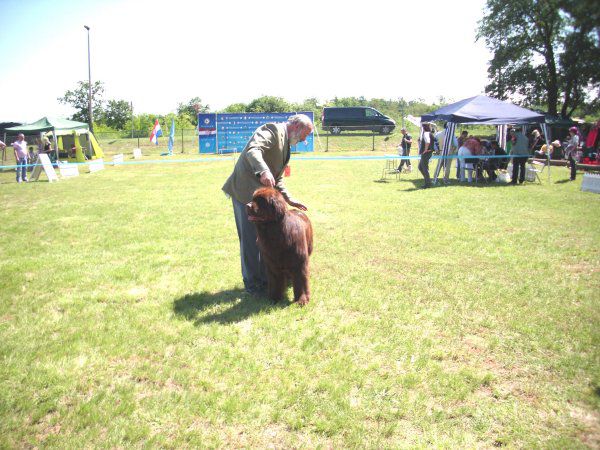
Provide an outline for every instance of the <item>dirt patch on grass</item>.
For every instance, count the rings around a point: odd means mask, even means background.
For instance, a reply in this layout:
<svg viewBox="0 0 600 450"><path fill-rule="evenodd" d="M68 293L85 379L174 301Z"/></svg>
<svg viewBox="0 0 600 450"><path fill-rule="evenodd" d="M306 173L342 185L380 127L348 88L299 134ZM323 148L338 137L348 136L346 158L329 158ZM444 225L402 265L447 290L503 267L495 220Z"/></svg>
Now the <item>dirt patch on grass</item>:
<svg viewBox="0 0 600 450"><path fill-rule="evenodd" d="M14 320L14 316L10 315L6 314L8 315L4 315L0 316L0 323L10 322Z"/></svg>
<svg viewBox="0 0 600 450"><path fill-rule="evenodd" d="M60 433L62 427L61 427L60 423L56 423L59 415L56 411L51 411L43 417L37 422L36 427L39 430L36 434L36 438L37 442L43 443L49 437Z"/></svg>
<svg viewBox="0 0 600 450"><path fill-rule="evenodd" d="M578 433L578 437L583 444L591 448L600 448L600 413L596 411L590 411L577 407L573 407L569 412L570 416L580 424L583 430Z"/></svg>
<svg viewBox="0 0 600 450"><path fill-rule="evenodd" d="M564 270L575 275L591 274L600 272L600 268L599 266L586 261L581 261L571 264L565 264L563 267Z"/></svg>
<svg viewBox="0 0 600 450"><path fill-rule="evenodd" d="M257 428L247 424L237 424L215 423L198 418L191 423L187 430L189 432L198 432L207 436L217 436L225 448L257 448L270 449L293 448L335 448L332 442L326 437L303 431L295 431L284 424L273 423Z"/></svg>

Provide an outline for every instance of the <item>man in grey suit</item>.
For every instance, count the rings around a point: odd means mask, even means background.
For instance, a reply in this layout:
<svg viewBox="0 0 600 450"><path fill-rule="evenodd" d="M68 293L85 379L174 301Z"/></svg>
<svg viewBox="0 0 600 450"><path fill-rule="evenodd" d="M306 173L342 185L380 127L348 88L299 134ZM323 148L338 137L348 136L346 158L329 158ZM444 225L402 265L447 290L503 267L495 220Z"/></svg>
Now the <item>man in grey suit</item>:
<svg viewBox="0 0 600 450"><path fill-rule="evenodd" d="M241 153L232 173L221 189L232 199L234 214L240 246L241 266L244 285L247 292L260 296L266 292L267 279L265 270L256 241L256 232L255 225L248 221L245 205L251 201L255 190L264 186L273 187L279 190L288 204L293 207L306 211L308 207L291 197L283 182L283 172L290 159L290 147L304 141L313 130L313 124L307 115L298 114L290 117L285 123L267 123L257 129Z"/></svg>

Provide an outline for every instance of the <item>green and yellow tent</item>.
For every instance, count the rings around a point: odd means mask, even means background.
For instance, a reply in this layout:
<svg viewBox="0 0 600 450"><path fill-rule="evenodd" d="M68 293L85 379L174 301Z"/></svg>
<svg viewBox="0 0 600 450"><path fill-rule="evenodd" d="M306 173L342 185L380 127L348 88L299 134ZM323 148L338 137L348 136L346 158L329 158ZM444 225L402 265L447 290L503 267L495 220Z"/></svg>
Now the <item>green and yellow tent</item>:
<svg viewBox="0 0 600 450"><path fill-rule="evenodd" d="M56 152L58 158L60 150L68 154L71 148L75 146L75 157L77 161L82 162L86 160L82 146L88 149L88 154L93 159L104 157L103 152L94 136L89 130L88 124L81 122L57 118L44 117L35 122L18 126L7 128L6 131L13 133L21 133L30 135L38 133L46 135L52 135L53 139L53 147Z"/></svg>

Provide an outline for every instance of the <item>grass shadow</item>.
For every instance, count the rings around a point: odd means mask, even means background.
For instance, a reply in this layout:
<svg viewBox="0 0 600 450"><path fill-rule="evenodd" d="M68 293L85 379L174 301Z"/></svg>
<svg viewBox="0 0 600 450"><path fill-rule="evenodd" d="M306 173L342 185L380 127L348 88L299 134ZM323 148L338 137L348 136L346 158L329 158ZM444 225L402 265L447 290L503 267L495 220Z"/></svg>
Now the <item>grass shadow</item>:
<svg viewBox="0 0 600 450"><path fill-rule="evenodd" d="M275 303L266 298L251 296L242 289L234 289L214 293L204 292L189 294L173 301L173 311L178 316L191 321L196 325L211 323L228 324L242 321L251 316L261 312L279 309L289 306L289 302L285 300Z"/></svg>

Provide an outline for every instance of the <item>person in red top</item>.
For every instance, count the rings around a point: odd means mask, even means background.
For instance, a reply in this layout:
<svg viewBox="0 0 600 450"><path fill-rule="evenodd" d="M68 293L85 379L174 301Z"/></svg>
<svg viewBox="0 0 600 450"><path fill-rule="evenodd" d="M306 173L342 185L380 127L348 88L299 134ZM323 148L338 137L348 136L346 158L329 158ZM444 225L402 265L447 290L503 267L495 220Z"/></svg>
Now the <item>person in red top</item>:
<svg viewBox="0 0 600 450"><path fill-rule="evenodd" d="M586 139L585 145L588 149L592 149L592 153L596 153L596 161L600 162L600 153L599 149L600 145L600 120L598 120L595 125L590 131Z"/></svg>

